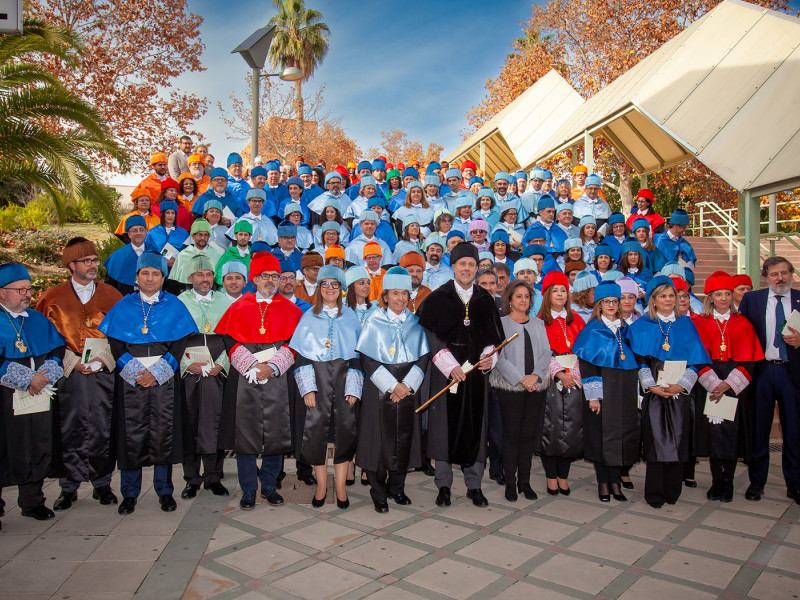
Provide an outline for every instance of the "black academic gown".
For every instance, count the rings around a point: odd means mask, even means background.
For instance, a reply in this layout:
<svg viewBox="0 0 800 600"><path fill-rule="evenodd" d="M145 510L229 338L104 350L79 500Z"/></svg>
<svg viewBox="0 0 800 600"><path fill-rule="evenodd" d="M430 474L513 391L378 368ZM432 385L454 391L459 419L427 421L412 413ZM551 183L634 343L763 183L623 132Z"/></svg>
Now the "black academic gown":
<svg viewBox="0 0 800 600"><path fill-rule="evenodd" d="M502 341L502 325L493 297L477 285L473 285L473 294L469 303L469 325L465 325L465 306L456 292L455 282L451 280L429 294L418 308L417 315L428 334L428 342L432 358L447 347L460 364L467 360L476 366L485 347L499 345ZM429 458L466 466L485 461L486 453L487 377L477 367L467 377L466 381L441 396L428 407L428 433L427 454ZM430 392L435 394L449 383L447 379L437 368L431 367Z"/></svg>
<svg viewBox="0 0 800 600"><path fill-rule="evenodd" d="M186 441L188 454L192 444L194 447L190 453L196 455L215 454L220 446L219 441L219 428L222 409L224 384L226 380L224 370L217 375L204 377L187 373L182 382L187 417L185 423L187 430ZM189 336L185 347L207 346L213 359L217 358L226 350L222 336L200 333Z"/></svg>

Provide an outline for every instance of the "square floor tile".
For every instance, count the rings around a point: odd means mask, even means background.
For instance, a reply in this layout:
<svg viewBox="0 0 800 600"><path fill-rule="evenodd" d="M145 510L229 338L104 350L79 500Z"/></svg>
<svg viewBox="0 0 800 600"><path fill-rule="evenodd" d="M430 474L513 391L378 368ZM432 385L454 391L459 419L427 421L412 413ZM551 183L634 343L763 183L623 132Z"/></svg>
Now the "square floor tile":
<svg viewBox="0 0 800 600"><path fill-rule="evenodd" d="M337 515L340 519L360 524L360 525L376 529L381 529L414 516L417 510L411 511L397 507L392 500L389 503L389 511L386 513L377 513L371 501L368 505L364 505L349 509Z"/></svg>
<svg viewBox="0 0 800 600"><path fill-rule="evenodd" d="M30 543L37 539L37 536L31 534L25 535L15 535L6 532L2 534L2 544L0 544L0 561L14 558L21 551ZM6 528L8 528L8 524L6 524Z"/></svg>
<svg viewBox="0 0 800 600"><path fill-rule="evenodd" d="M220 523L215 530L205 552L209 553L255 537L254 535L243 531L237 528Z"/></svg>
<svg viewBox="0 0 800 600"><path fill-rule="evenodd" d="M800 549L793 548L788 546L781 545L776 550L768 564L773 567L794 572L795 573L800 573ZM800 590L800 584L797 589Z"/></svg>
<svg viewBox="0 0 800 600"><path fill-rule="evenodd" d="M488 508L480 508L475 506L470 502L458 503L439 514L445 517L466 523L482 526L488 526L513 512L490 504Z"/></svg>
<svg viewBox="0 0 800 600"><path fill-rule="evenodd" d="M206 568L199 566L189 583L182 597L186 600L201 600L225 592L238 586L238 583Z"/></svg>
<svg viewBox="0 0 800 600"><path fill-rule="evenodd" d="M531 576L548 581L570 588L593 594L597 594L619 575L622 571L616 568L594 562L559 554L536 568L530 574Z"/></svg>
<svg viewBox="0 0 800 600"><path fill-rule="evenodd" d="M510 586L494 597L494 600L571 600L576 596L571 596L551 590L545 589L541 586L519 581Z"/></svg>
<svg viewBox="0 0 800 600"><path fill-rule="evenodd" d="M259 505L253 510L241 511L228 514L230 517L238 521L260 529L266 532L272 532L313 518L291 506L272 507Z"/></svg>
<svg viewBox="0 0 800 600"><path fill-rule="evenodd" d="M642 577L635 582L626 592L619 597L619 600L642 600L665 599L696 600L714 600L718 595L708 593L689 587L661 580L647 577Z"/></svg>
<svg viewBox="0 0 800 600"><path fill-rule="evenodd" d="M272 583L276 587L310 600L329 600L345 594L371 581L370 579L327 563L317 563L317 564Z"/></svg>
<svg viewBox="0 0 800 600"><path fill-rule="evenodd" d="M800 580L784 575L764 572L759 577L747 595L760 600L796 600L798 597L798 589L800 589Z"/></svg>
<svg viewBox="0 0 800 600"><path fill-rule="evenodd" d="M242 572L254 578L259 578L269 573L305 559L308 556L270 541L264 541L215 559L220 563Z"/></svg>
<svg viewBox="0 0 800 600"><path fill-rule="evenodd" d="M426 555L425 551L387 539L377 539L338 555L342 558L351 562L371 568L382 574L391 573Z"/></svg>
<svg viewBox="0 0 800 600"><path fill-rule="evenodd" d="M774 520L719 509L714 511L703 520L702 524L710 527L762 537L766 535L774 525Z"/></svg>
<svg viewBox="0 0 800 600"><path fill-rule="evenodd" d="M426 589L454 598L465 598L473 595L501 577L501 576L485 569L464 564L450 559L444 558L408 576L405 580Z"/></svg>
<svg viewBox="0 0 800 600"><path fill-rule="evenodd" d="M661 541L677 527L676 523L657 519L629 512L626 512L613 519L602 526L602 528L656 541Z"/></svg>
<svg viewBox="0 0 800 600"><path fill-rule="evenodd" d="M401 529L394 534L439 548L447 545L473 532L475 530L464 527L440 521L433 517L424 519Z"/></svg>
<svg viewBox="0 0 800 600"><path fill-rule="evenodd" d="M81 594L87 592L97 592L100 588L109 593L124 592L135 592L139 587L153 565L153 562L145 561L109 561L107 562L88 562L80 564L73 574L59 589L59 593Z"/></svg>
<svg viewBox="0 0 800 600"><path fill-rule="evenodd" d="M364 535L363 532L328 521L324 521L314 520L311 525L291 532L283 536L283 537L318 550L329 550Z"/></svg>
<svg viewBox="0 0 800 600"><path fill-rule="evenodd" d="M366 600L423 600L422 597L404 590L395 586L388 586L366 597Z"/></svg>
<svg viewBox="0 0 800 600"><path fill-rule="evenodd" d="M605 558L628 565L632 565L647 552L652 548L651 544L605 533L601 531L595 531L587 534L570 546L570 549L601 558Z"/></svg>
<svg viewBox="0 0 800 600"><path fill-rule="evenodd" d="M62 561L42 561L12 560L5 563L0 569L0 587L3 593L13 594L32 593L54 593L66 581L79 565L79 563Z"/></svg>
<svg viewBox="0 0 800 600"><path fill-rule="evenodd" d="M103 542L87 560L92 561L135 561L142 560L154 562L160 555L170 540L170 536L126 536L112 535L105 538Z"/></svg>
<svg viewBox="0 0 800 600"><path fill-rule="evenodd" d="M31 543L23 550L17 554L16 558L30 560L50 560L79 562L87 559L106 538L99 536L73 535L52 535L47 532Z"/></svg>
<svg viewBox="0 0 800 600"><path fill-rule="evenodd" d="M495 535L488 535L465 547L455 553L468 557L510 570L514 569L542 551L542 549L525 543L512 541Z"/></svg>
<svg viewBox="0 0 800 600"><path fill-rule="evenodd" d="M577 525L570 525L527 515L519 518L500 529L501 532L526 538L548 544L554 544L578 529Z"/></svg>
<svg viewBox="0 0 800 600"><path fill-rule="evenodd" d="M582 524L591 522L596 518L606 513L606 508L600 507L596 507L583 503L561 498L536 508L536 513L559 518L568 521Z"/></svg>
<svg viewBox="0 0 800 600"><path fill-rule="evenodd" d="M791 528L784 541L790 543L800 546L800 524L796 523L790 527Z"/></svg>
<svg viewBox="0 0 800 600"><path fill-rule="evenodd" d="M742 564L734 564L677 550L669 550L651 569L651 570L683 579L724 589L740 569Z"/></svg>
<svg viewBox="0 0 800 600"><path fill-rule="evenodd" d="M759 545L759 540L753 539L737 533L725 533L699 528L695 528L680 543L681 547L691 548L736 559L742 561L746 561Z"/></svg>

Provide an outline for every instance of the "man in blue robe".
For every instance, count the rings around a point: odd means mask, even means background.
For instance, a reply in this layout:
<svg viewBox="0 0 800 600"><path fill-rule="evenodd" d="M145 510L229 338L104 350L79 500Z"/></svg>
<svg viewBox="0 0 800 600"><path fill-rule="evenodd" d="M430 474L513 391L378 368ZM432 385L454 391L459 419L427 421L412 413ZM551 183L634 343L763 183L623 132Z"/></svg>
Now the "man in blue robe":
<svg viewBox="0 0 800 600"><path fill-rule="evenodd" d="M309 202L324 192L324 190L319 186L312 183L313 171L310 165L302 164L298 169L298 175L303 183L303 195L306 200L305 206L307 206Z"/></svg>
<svg viewBox="0 0 800 600"><path fill-rule="evenodd" d="M227 189L229 184L228 178L226 170L218 167L212 170L210 177L211 181L208 189L196 199L192 206L191 213L197 217L202 216L205 210L205 205L208 200L217 200L223 205L223 212L226 207L237 217L243 214L242 208L237 198ZM220 224L230 226L231 224L230 220L223 215Z"/></svg>
<svg viewBox="0 0 800 600"><path fill-rule="evenodd" d="M301 270L302 266L301 263L303 254L296 248L297 234L297 226L289 221L283 221L278 226L278 247L271 252L279 261L286 261L290 262L296 271Z"/></svg>
<svg viewBox="0 0 800 600"><path fill-rule="evenodd" d="M674 210L669 220L667 231L662 233L656 234L654 238L654 244L663 254L668 261L675 261L682 265L694 271L695 268L696 256L691 244L683 237L689 225L689 218L688 213L684 210L679 208Z"/></svg>
<svg viewBox="0 0 800 600"><path fill-rule="evenodd" d="M31 301L31 278L24 265L9 263L0 266L0 349L0 488L18 485L18 502L22 515L44 521L54 517L54 513L46 506L42 488L44 479L51 469L54 457L53 418L51 398L55 392L54 387L63 374L62 364L66 343L53 324L42 314L29 308ZM24 410L21 403L32 399L31 406Z"/></svg>
<svg viewBox="0 0 800 600"><path fill-rule="evenodd" d="M248 182L242 177L243 173L243 164L241 156L237 153L230 153L227 159L227 168L228 172L227 177L228 181L227 190L237 201L241 211L243 213L248 211L247 197L246 194L251 188Z"/></svg>
<svg viewBox="0 0 800 600"><path fill-rule="evenodd" d="M134 292L136 273L136 266L138 258L145 252L146 223L143 217L139 215L133 215L127 219L125 227L130 242L110 255L103 264L107 274L105 282L118 290L121 294L126 295Z"/></svg>

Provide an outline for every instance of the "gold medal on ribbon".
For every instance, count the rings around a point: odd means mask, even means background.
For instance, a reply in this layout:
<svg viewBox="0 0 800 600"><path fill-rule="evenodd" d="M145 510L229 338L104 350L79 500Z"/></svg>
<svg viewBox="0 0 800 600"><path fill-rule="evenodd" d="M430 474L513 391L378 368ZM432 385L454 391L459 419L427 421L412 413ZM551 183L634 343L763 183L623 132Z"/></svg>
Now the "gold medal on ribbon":
<svg viewBox="0 0 800 600"><path fill-rule="evenodd" d="M208 333L211 331L211 327L209 322L207 320L206 322L203 329L204 333Z"/></svg>
<svg viewBox="0 0 800 600"><path fill-rule="evenodd" d="M27 352L27 347L24 342L20 339L18 339L15 343L16 348L21 352Z"/></svg>

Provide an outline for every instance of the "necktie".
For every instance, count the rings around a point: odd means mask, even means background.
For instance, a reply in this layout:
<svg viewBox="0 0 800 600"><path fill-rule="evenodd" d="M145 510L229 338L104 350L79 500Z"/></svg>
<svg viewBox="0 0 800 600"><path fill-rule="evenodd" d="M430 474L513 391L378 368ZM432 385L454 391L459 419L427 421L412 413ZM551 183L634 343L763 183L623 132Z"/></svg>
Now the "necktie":
<svg viewBox="0 0 800 600"><path fill-rule="evenodd" d="M775 327L774 344L779 352L780 359L784 361L788 361L788 355L786 345L782 335L782 331L786 321L784 308L782 302L782 296L775 296L777 302L775 310Z"/></svg>

